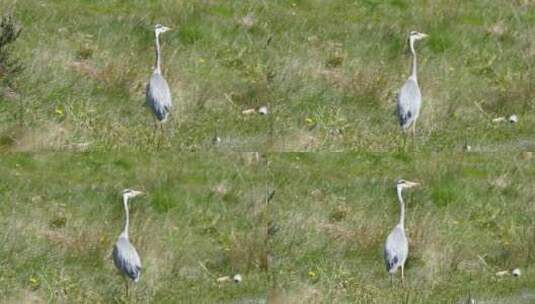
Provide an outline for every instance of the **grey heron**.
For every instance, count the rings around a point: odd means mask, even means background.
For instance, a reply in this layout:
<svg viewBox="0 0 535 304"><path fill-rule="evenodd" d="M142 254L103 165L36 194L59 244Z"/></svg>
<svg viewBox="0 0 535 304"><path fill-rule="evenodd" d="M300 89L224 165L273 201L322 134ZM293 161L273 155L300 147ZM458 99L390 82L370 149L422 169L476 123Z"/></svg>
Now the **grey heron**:
<svg viewBox="0 0 535 304"><path fill-rule="evenodd" d="M129 189L125 189L123 192L123 201L125 212L125 224L123 230L119 236L112 253L114 264L125 278L126 290L126 294L128 297L128 278L138 283L141 273L141 263L140 258L134 246L130 243L128 235L129 221L129 217L128 200L139 195L143 194L143 192Z"/></svg>
<svg viewBox="0 0 535 304"><path fill-rule="evenodd" d="M404 265L409 253L408 242L405 232L404 224L405 208L402 196L402 191L405 189L414 187L419 185L418 183L407 181L402 179L398 181L396 186L397 190L397 195L400 207L400 213L399 222L387 237L384 250L384 256L386 269L391 275L391 280L393 283L393 274L398 270L396 269L401 268L401 279L403 284L404 276Z"/></svg>
<svg viewBox="0 0 535 304"><path fill-rule="evenodd" d="M411 31L408 40L409 46L412 56L411 74L402 87L398 95L397 106L398 117L401 128L405 130L412 126L413 137L415 135L416 123L417 118L418 118L421 106L421 92L418 84L417 75L417 59L415 49L414 47L415 41L420 40L428 36L427 34L420 33L416 31Z"/></svg>
<svg viewBox="0 0 535 304"><path fill-rule="evenodd" d="M163 33L171 29L171 28L164 26L160 24L156 24L154 29L155 35L156 60L150 80L147 86L146 95L146 99L147 103L152 110L158 121L163 123L167 120L169 112L172 107L171 93L167 82L162 74L161 67L161 57L159 37L161 33Z"/></svg>

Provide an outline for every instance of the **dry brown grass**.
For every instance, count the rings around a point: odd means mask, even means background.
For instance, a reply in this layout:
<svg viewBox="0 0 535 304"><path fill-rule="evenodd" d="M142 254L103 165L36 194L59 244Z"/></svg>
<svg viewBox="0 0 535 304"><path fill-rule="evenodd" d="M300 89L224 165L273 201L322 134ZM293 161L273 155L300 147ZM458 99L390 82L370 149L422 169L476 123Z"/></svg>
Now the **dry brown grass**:
<svg viewBox="0 0 535 304"><path fill-rule="evenodd" d="M279 304L291 303L302 304L307 303L315 304L322 303L321 292L317 289L310 285L303 284L298 288L291 291L286 291L279 289L270 289L268 296L268 303Z"/></svg>
<svg viewBox="0 0 535 304"><path fill-rule="evenodd" d="M69 147L69 141L71 137L71 132L66 128L64 124L54 123L51 122L39 128L23 129L15 131L15 133L11 133L10 137L12 141L12 143L8 149L11 151L16 152L45 151L64 150ZM71 148L76 148L76 144L74 144ZM82 144L79 148L84 148Z"/></svg>

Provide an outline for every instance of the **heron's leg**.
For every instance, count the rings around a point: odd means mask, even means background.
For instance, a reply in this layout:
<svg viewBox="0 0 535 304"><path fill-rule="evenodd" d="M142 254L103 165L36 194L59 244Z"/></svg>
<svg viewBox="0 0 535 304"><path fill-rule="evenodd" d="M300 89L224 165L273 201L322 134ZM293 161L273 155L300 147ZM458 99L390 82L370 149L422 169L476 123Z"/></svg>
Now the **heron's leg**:
<svg viewBox="0 0 535 304"><path fill-rule="evenodd" d="M125 299L128 299L129 292L128 287L128 280L124 275L123 277L125 285Z"/></svg>
<svg viewBox="0 0 535 304"><path fill-rule="evenodd" d="M157 150L161 150L160 149L163 139L164 135L163 131L163 125L161 122L157 122L157 125L155 133L156 133L156 144Z"/></svg>
<svg viewBox="0 0 535 304"><path fill-rule="evenodd" d="M153 117L154 127L154 131L152 139L152 144L157 144L158 132L158 121L156 117L154 115Z"/></svg>
<svg viewBox="0 0 535 304"><path fill-rule="evenodd" d="M393 273L390 274L391 287L393 288L394 287L393 278Z"/></svg>
<svg viewBox="0 0 535 304"><path fill-rule="evenodd" d="M413 147L414 149L416 146L416 135L415 131L416 121L415 119L410 127L411 129L410 131L411 135L411 139Z"/></svg>
<svg viewBox="0 0 535 304"><path fill-rule="evenodd" d="M401 265L401 282L404 287L404 265Z"/></svg>
<svg viewBox="0 0 535 304"><path fill-rule="evenodd" d="M164 125L164 123L160 123L160 127L161 133L163 138L168 138L168 134L169 128L165 128Z"/></svg>
<svg viewBox="0 0 535 304"><path fill-rule="evenodd" d="M408 134L405 129L402 128L401 131L400 140L400 144L399 148L400 152L406 152L407 142L407 136Z"/></svg>
<svg viewBox="0 0 535 304"><path fill-rule="evenodd" d="M154 122L154 132L155 136L154 134L155 139L156 139L158 135L158 131L160 128L160 123L156 116L153 116Z"/></svg>

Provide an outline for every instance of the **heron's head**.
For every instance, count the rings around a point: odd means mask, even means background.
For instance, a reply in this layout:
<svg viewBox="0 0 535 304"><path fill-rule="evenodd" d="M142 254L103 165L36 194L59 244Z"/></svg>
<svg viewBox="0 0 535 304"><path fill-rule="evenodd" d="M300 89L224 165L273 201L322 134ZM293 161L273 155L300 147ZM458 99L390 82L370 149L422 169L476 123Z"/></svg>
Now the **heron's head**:
<svg viewBox="0 0 535 304"><path fill-rule="evenodd" d="M130 189L126 189L124 190L123 191L123 196L127 198L132 198L140 195L144 193L142 191L138 191Z"/></svg>
<svg viewBox="0 0 535 304"><path fill-rule="evenodd" d="M423 39L429 36L426 34L415 31L411 31L409 34L409 40L415 41Z"/></svg>
<svg viewBox="0 0 535 304"><path fill-rule="evenodd" d="M415 187L420 185L419 183L415 182L408 181L403 179L399 179L397 183L397 188L400 189L406 189Z"/></svg>
<svg viewBox="0 0 535 304"><path fill-rule="evenodd" d="M167 31L171 30L171 28L164 26L160 24L156 24L155 27L155 33L158 35Z"/></svg>

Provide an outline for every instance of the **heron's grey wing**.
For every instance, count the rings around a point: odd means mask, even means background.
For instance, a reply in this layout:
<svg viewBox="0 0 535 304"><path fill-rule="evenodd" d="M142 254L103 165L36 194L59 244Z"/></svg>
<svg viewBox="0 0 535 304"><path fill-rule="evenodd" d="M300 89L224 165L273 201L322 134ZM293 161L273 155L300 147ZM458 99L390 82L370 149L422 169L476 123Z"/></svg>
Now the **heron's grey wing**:
<svg viewBox="0 0 535 304"><path fill-rule="evenodd" d="M166 117L172 106L172 102L169 87L165 79L161 74L157 73L153 73L150 79L149 84L147 88L147 102L152 109L159 120L164 120Z"/></svg>
<svg viewBox="0 0 535 304"><path fill-rule="evenodd" d="M384 253L385 257L385 263L386 269L388 272L392 271L399 261L399 257L393 252L389 250L385 247Z"/></svg>
<svg viewBox="0 0 535 304"><path fill-rule="evenodd" d="M399 120L401 127L405 128L409 127L414 120L418 117L420 108L421 100L421 93L417 83L413 78L409 78L402 87L398 95L397 108Z"/></svg>
<svg viewBox="0 0 535 304"><path fill-rule="evenodd" d="M408 254L408 245L407 240L401 228L396 226L392 231L387 238L384 251L385 264L387 271L391 272L395 272L400 265L403 264Z"/></svg>
<svg viewBox="0 0 535 304"><path fill-rule="evenodd" d="M138 281L141 273L141 262L138 254L135 248L131 245L129 241L123 238L119 238L119 239L115 245L112 254L114 262L117 268L124 273L128 277L136 282Z"/></svg>

